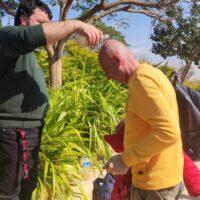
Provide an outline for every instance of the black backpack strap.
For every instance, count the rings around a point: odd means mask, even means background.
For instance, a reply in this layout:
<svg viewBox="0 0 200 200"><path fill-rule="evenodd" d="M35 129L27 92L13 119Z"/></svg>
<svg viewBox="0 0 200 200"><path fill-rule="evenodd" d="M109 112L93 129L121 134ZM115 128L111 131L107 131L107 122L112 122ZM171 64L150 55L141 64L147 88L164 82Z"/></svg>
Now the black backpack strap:
<svg viewBox="0 0 200 200"><path fill-rule="evenodd" d="M181 135L184 149L186 153L193 154L197 156L195 157L200 157L200 92L194 90L188 87L181 85L181 82L177 72L173 71L171 75L170 76L170 80L173 85L176 92L177 99L179 111L180 125L181 131Z"/></svg>
<svg viewBox="0 0 200 200"><path fill-rule="evenodd" d="M169 78L170 81L174 87L178 84L182 83L181 82L178 72L174 71L173 70Z"/></svg>
<svg viewBox="0 0 200 200"><path fill-rule="evenodd" d="M171 75L170 75L169 79L173 86L176 93L178 107L179 115L179 119L181 132L181 136L184 150L187 152L189 151L188 136L188 112L185 112L186 109L187 111L187 103L185 98L183 98L180 82L181 82L179 76L179 75L176 71L172 71Z"/></svg>
<svg viewBox="0 0 200 200"><path fill-rule="evenodd" d="M187 102L185 98L183 91L185 90L181 88L184 87L177 84L175 87L177 99L179 114L179 118L181 133L182 141L185 152L188 152L190 148L189 147L188 135L189 123L188 124L189 120L188 108Z"/></svg>

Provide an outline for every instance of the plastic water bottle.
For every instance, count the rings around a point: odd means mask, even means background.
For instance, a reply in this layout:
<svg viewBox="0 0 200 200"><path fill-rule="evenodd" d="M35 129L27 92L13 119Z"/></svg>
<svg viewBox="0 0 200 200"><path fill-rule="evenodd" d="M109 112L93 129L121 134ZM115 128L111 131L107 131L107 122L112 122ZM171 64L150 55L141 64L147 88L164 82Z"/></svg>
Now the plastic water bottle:
<svg viewBox="0 0 200 200"><path fill-rule="evenodd" d="M80 47L88 47L89 45L87 37L84 35L78 35L75 40L76 40L77 45Z"/></svg>
<svg viewBox="0 0 200 200"><path fill-rule="evenodd" d="M78 35L75 40L76 40L77 45L80 47L89 47L89 45L87 37L84 35ZM107 34L105 34L103 38L95 45L91 47L91 49L95 49L101 45L105 42L105 40L109 39L111 37Z"/></svg>
<svg viewBox="0 0 200 200"><path fill-rule="evenodd" d="M90 177L91 170L91 166L92 166L89 158L88 157L84 157L82 161L82 175L84 180L88 180Z"/></svg>

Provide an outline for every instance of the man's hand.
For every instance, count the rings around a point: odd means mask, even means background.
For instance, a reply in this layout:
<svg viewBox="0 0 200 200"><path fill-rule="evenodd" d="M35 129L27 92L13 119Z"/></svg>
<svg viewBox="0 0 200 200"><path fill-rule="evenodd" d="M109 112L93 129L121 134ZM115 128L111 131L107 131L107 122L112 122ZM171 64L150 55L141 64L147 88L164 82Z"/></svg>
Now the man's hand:
<svg viewBox="0 0 200 200"><path fill-rule="evenodd" d="M43 23L42 26L46 40L47 45L51 45L59 41L64 39L65 40L72 35L72 34L77 33L84 36L88 39L88 44L91 46L93 46L97 44L100 40L104 38L103 32L96 28L92 25L82 22L78 20L63 20L65 21L55 22L51 22Z"/></svg>
<svg viewBox="0 0 200 200"><path fill-rule="evenodd" d="M108 162L104 165L103 169L104 169L108 170L106 171L114 175L121 175L126 174L129 168L129 167L125 165L122 159L120 154L119 154L117 155L116 155L110 158Z"/></svg>
<svg viewBox="0 0 200 200"><path fill-rule="evenodd" d="M99 41L103 39L104 36L102 31L101 31L92 25L88 24L85 23L77 20L76 22L77 26L76 32L81 35L85 35L87 39L90 46L92 46L96 45Z"/></svg>

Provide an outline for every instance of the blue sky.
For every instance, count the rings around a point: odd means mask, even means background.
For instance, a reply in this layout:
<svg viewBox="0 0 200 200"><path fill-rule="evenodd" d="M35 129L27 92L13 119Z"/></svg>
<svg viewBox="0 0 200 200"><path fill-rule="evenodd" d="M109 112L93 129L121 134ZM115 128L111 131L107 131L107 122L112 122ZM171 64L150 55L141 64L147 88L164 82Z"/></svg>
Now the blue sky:
<svg viewBox="0 0 200 200"><path fill-rule="evenodd" d="M124 13L120 12L118 16L125 18L126 22L128 22L129 26L129 27L125 29L125 28L119 26L118 25L112 21L105 22L109 24L116 27L116 29L122 32L125 37L127 42L130 46L130 48L137 59L144 59L152 63L157 63L161 62L164 63L168 62L169 65L173 67L179 67L185 64L181 61L175 57L171 57L164 60L158 55L151 53L152 41L150 40L150 36L153 31L151 25L151 18L141 14L127 14L123 12ZM57 21L59 15L59 11L58 7L54 7L56 8L53 8L53 16L54 16L53 20ZM69 18L73 18L78 14L74 12L70 12ZM3 25L6 25L8 20L5 17L3 20ZM196 70L197 73L196 73L199 78L200 76L200 70ZM13 23L11 18L11 24Z"/></svg>
<svg viewBox="0 0 200 200"><path fill-rule="evenodd" d="M173 67L182 65L181 61L174 57L169 58L165 60L162 57L151 52L152 42L150 39L151 33L152 35L153 30L151 25L152 19L144 15L140 14L123 14L125 13L121 14L126 18L127 18L127 22L129 23L129 27L126 29L117 29L122 32L125 37L127 41L127 43L131 45L130 47L134 55L139 59L144 59L150 61L148 62L157 63L161 62L165 63L168 62L170 66L174 66Z"/></svg>

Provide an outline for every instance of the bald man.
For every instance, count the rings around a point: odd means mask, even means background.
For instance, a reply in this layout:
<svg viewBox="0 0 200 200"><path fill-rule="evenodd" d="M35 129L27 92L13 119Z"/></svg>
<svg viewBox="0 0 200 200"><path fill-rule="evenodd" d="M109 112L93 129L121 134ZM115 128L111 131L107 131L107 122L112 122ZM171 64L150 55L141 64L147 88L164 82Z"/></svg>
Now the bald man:
<svg viewBox="0 0 200 200"><path fill-rule="evenodd" d="M132 183L131 200L173 200L178 199L180 192L180 187L183 177L183 164L182 145L180 133L178 110L175 91L166 76L159 70L145 63L141 64L135 59L129 49L121 43L115 40L107 40L104 44L99 53L99 60L102 68L108 79L112 79L122 83L129 84L128 97L125 108L125 118L124 151L120 154L111 157L104 167L109 172L115 175L120 174L125 174L131 166L132 173ZM123 125L122 121L119 126Z"/></svg>

